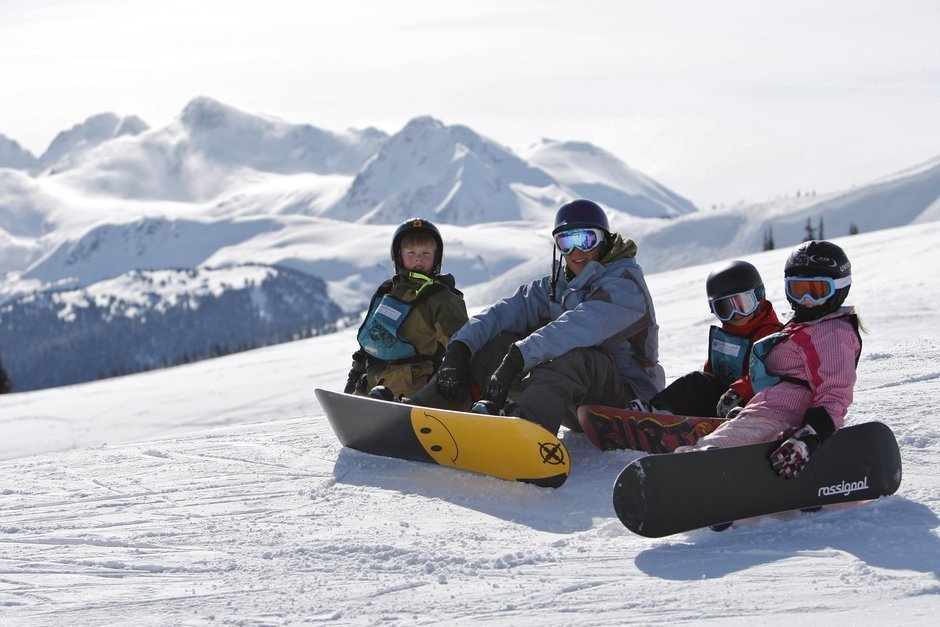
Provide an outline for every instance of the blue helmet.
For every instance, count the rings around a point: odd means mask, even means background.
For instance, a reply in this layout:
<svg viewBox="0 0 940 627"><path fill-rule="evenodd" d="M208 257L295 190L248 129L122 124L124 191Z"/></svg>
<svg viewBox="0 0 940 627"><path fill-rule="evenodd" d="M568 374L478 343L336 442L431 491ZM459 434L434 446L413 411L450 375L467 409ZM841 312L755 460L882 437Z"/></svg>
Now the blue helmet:
<svg viewBox="0 0 940 627"><path fill-rule="evenodd" d="M605 212L599 205L592 201L584 199L578 199L564 205L557 211L552 236L563 230L578 227L590 227L602 229L609 238L610 232L608 220Z"/></svg>

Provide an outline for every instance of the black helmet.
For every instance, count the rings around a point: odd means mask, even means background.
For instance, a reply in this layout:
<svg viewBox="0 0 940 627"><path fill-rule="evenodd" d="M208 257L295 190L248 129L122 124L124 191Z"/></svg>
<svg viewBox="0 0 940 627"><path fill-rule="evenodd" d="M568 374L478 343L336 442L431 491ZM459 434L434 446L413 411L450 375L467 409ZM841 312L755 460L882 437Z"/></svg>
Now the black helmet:
<svg viewBox="0 0 940 627"><path fill-rule="evenodd" d="M584 199L578 199L564 205L558 210L552 235L569 228L580 227L592 227L602 229L609 238L610 230L607 216L603 209L597 204L592 201Z"/></svg>
<svg viewBox="0 0 940 627"><path fill-rule="evenodd" d="M745 261L739 260L731 260L716 267L709 273L706 282L707 299L712 300L745 292L753 289L760 300L765 298L765 290L762 278L755 266Z"/></svg>
<svg viewBox="0 0 940 627"><path fill-rule="evenodd" d="M819 305L811 307L801 305L793 299L787 289L787 297L798 321L814 320L837 310L845 300L851 285L851 263L842 248L831 242L823 240L809 240L798 245L790 254L785 265L785 277L828 277L840 283L826 301Z"/></svg>
<svg viewBox="0 0 940 627"><path fill-rule="evenodd" d="M842 248L831 242L823 240L809 240L798 245L791 253L786 262L785 269L785 276L802 276L806 277L819 276L827 276L834 279L849 277L851 273L851 263Z"/></svg>
<svg viewBox="0 0 940 627"><path fill-rule="evenodd" d="M437 249L431 275L436 276L441 272L443 260L443 241L440 233L436 226L429 221L421 218L413 218L407 220L397 227L394 233L390 249L391 257L396 274L403 273L403 266L400 255L401 241L406 234L416 232L424 232L431 236L435 241Z"/></svg>

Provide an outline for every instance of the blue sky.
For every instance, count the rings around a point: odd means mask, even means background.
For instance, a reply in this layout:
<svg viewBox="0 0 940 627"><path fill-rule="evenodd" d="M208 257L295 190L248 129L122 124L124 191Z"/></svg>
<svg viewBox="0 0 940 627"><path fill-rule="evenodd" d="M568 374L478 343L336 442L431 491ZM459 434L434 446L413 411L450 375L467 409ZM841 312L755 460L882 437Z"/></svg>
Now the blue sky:
<svg viewBox="0 0 940 627"><path fill-rule="evenodd" d="M798 190L830 191L860 184L940 155L940 46L940 3L862 0L773 2L761 0L661 1L536 0L454 2L353 0L339 2L287 0L115 1L0 0L0 132L40 154L57 133L101 111L138 115L154 127L166 124L195 96L207 95L241 109L334 130L372 125L394 133L413 117L429 114L449 124L464 124L518 151L543 137L594 142L700 205L769 199Z"/></svg>

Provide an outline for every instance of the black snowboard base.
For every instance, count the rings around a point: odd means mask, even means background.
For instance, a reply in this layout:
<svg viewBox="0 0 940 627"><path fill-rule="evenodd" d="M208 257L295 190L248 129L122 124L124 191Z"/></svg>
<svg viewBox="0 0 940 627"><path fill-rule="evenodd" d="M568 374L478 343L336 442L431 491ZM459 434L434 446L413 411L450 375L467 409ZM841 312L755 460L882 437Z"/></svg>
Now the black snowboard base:
<svg viewBox="0 0 940 627"><path fill-rule="evenodd" d="M645 456L632 462L621 472L614 485L613 504L618 517L629 530L647 537L660 537L735 520L781 512L847 502L868 500L892 494L898 489L901 479L901 458L896 438L888 426L882 423L872 422L842 428L814 453L808 464L796 478L786 479L776 474L769 462L769 454L780 444L776 442L721 449Z"/></svg>

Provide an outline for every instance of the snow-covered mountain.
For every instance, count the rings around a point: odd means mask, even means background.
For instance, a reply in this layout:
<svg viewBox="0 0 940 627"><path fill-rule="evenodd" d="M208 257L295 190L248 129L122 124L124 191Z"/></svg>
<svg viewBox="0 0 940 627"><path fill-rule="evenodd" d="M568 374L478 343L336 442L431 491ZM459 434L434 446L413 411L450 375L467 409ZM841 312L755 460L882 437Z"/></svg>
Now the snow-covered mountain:
<svg viewBox="0 0 940 627"><path fill-rule="evenodd" d="M76 290L40 291L0 305L0 344L3 362L15 392L69 384L187 362L296 339L332 329L343 312L328 298L323 280L287 268L245 264L238 267L143 271L137 270Z"/></svg>
<svg viewBox="0 0 940 627"><path fill-rule="evenodd" d="M369 223L399 223L417 214L438 222L463 225L495 221L537 218L562 198L561 191L548 175L526 163L508 149L480 136L465 126L447 126L429 116L411 120L399 133L391 137L355 178L346 194L327 214L333 218ZM532 190L534 197L525 195L525 190Z"/></svg>
<svg viewBox="0 0 940 627"><path fill-rule="evenodd" d="M364 223L398 223L415 215L422 215L438 222L461 225L477 224L485 222L522 220L541 221L551 220L557 207L569 198L588 197L625 214L641 217L672 217L697 210L692 203L631 168L610 153L586 143L549 141L521 156L464 126L448 126L430 117L420 117L413 120L389 139L356 177L345 194L325 215L343 220Z"/></svg>
<svg viewBox="0 0 940 627"><path fill-rule="evenodd" d="M24 148L16 141L0 133L0 168L7 168L27 170L33 169L37 163L37 158L28 150Z"/></svg>
<svg viewBox="0 0 940 627"><path fill-rule="evenodd" d="M347 314L361 311L377 284L391 273L388 245L393 225L417 214L436 220L445 237L445 270L454 274L472 307L489 304L518 284L548 272L552 258L551 226L556 207L573 197L592 197L607 207L613 229L638 241L640 262L649 273L760 251L769 235L779 249L803 240L808 226L831 237L940 218L940 161L936 160L850 190L703 211L600 148L586 143L545 140L519 154L463 126L446 124L429 116L417 117L391 136L373 129L335 133L241 111L202 96L191 101L170 125L149 129L135 117L96 116L59 135L44 156L57 155L54 168L0 168L0 304L37 291L84 288L136 270L215 267L260 263L293 269L325 280L330 299Z"/></svg>
<svg viewBox="0 0 940 627"><path fill-rule="evenodd" d="M763 249L766 238L771 235L776 248L790 247L806 238L808 225L815 237L836 238L855 232L865 233L907 224L940 220L940 158L924 164L845 191L779 199L774 201L696 212L666 223L659 221L617 220L617 227L637 238L646 267L659 270L677 268L731 255L745 255Z"/></svg>
<svg viewBox="0 0 940 627"><path fill-rule="evenodd" d="M633 169L609 152L586 142L544 140L529 147L523 154L527 162L550 174L555 180L573 192L574 196L592 199L608 207L614 207L626 214L638 217L675 217L698 210L692 203L649 177Z"/></svg>
<svg viewBox="0 0 940 627"><path fill-rule="evenodd" d="M56 177L85 193L110 195L128 199L169 200L191 202L210 200L242 184L241 174L245 171L284 174L304 173L353 175L387 137L375 129L334 133L308 125L297 125L261 116L248 114L208 98L200 97L191 101L172 124L122 140L103 143Z"/></svg>
<svg viewBox="0 0 940 627"><path fill-rule="evenodd" d="M130 222L101 224L90 229L75 240L66 240L21 274L21 279L58 287L83 287L137 269L174 268L196 268L205 262L218 249L250 238L259 233L282 228L282 224L275 220L261 218L237 220L206 221L147 217Z"/></svg>
<svg viewBox="0 0 940 627"><path fill-rule="evenodd" d="M50 174L69 169L81 163L89 151L106 142L119 137L139 135L150 128L145 122L136 116L120 117L112 113L104 113L93 116L65 131L59 133L39 159L38 168L43 169L50 169Z"/></svg>
<svg viewBox="0 0 940 627"><path fill-rule="evenodd" d="M703 530L653 540L633 535L617 520L611 504L611 487L622 468L640 454L628 451L598 452L582 435L562 430L573 472L565 485L554 491L424 464L372 456L341 447L313 393L315 388L342 389L355 341L355 329L167 369L66 387L0 396L0 622L13 625L98 624L170 625L326 623L340 625L384 624L732 625L935 625L940 595L940 340L936 328L940 282L910 268L940 268L940 222L931 222L836 239L852 259L854 282L849 296L867 327L848 424L882 420L897 434L904 469L899 492L878 501L808 514L793 512L738 522L722 534ZM704 278L717 257L705 264L647 276L661 330L661 360L670 379L702 365L711 320L704 297ZM784 313L782 270L788 249L746 255L765 276L770 297ZM489 226L511 238L518 225Z"/></svg>

